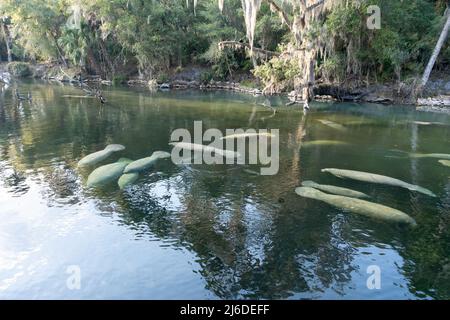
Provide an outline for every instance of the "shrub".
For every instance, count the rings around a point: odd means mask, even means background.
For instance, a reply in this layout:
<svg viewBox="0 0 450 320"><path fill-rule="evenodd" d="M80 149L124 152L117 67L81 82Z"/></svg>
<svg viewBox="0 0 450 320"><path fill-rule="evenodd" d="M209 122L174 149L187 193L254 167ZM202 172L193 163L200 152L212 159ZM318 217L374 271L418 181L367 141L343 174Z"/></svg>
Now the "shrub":
<svg viewBox="0 0 450 320"><path fill-rule="evenodd" d="M263 82L264 86L274 93L289 90L293 87L294 83L294 79L301 74L299 68L298 62L294 59L288 59L288 60L278 57L273 57L272 59L261 65L257 66L253 72L255 76Z"/></svg>
<svg viewBox="0 0 450 320"><path fill-rule="evenodd" d="M112 83L113 85L117 85L122 84L126 82L126 76L122 75L114 75L112 79Z"/></svg>
<svg viewBox="0 0 450 320"><path fill-rule="evenodd" d="M213 80L213 74L211 72L205 71L200 74L200 82L203 84L207 84Z"/></svg>
<svg viewBox="0 0 450 320"><path fill-rule="evenodd" d="M31 75L31 71L28 63L22 62L10 62L7 67L10 74L16 77L27 77Z"/></svg>
<svg viewBox="0 0 450 320"><path fill-rule="evenodd" d="M156 82L160 84L163 83L167 83L169 80L169 76L167 74L163 73L159 74L156 80L158 81Z"/></svg>

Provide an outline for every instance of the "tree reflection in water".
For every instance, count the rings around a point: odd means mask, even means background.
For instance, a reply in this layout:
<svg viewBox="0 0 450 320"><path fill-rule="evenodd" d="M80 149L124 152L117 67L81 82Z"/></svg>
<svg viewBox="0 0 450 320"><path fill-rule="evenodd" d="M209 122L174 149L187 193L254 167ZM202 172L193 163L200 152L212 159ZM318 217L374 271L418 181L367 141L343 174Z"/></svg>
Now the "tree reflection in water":
<svg viewBox="0 0 450 320"><path fill-rule="evenodd" d="M292 191L305 179L328 179L330 184L338 182L319 174L321 168L335 163L342 166L357 166L402 173L405 168L403 160L386 160L379 150L388 150L392 139L397 144L408 143L412 131L395 125L400 117L416 117L407 113L383 118L376 126L351 126L352 134L345 137L317 123L316 119L326 117L319 111L305 115L295 109L279 110L275 117L262 121L258 110L227 102L210 106L208 100L195 103L188 99L153 98L140 94L133 101L139 105L129 110L119 105L129 103L131 96L117 97L115 105L108 109L91 105L85 100L59 100L59 91L49 85L32 90L34 102L16 107L5 94L0 109L0 182L4 190L19 197L28 191L31 179L40 186L42 197L49 206L74 205L87 199L95 199L99 215L119 215L119 222L141 240L160 241L161 246L187 249L195 253L206 288L220 298L279 298L300 297L319 298L331 291L343 297L356 285L351 281L356 273L366 273L356 259L369 246L400 253L404 261L404 266L388 266L399 270L416 296L449 298L450 198L450 184L438 182L432 188L441 191L437 202L404 192L393 195L392 189L374 189L357 183L352 186L372 194L374 201L394 203L412 212L420 227L410 231L346 214L319 202L302 200ZM102 190L87 190L83 186L88 173L76 168L77 159L112 142L120 142L127 146L127 156L134 159L147 155L155 148L166 150L168 133L178 127L188 125L205 114L205 123L210 127L226 128L235 123L243 127L251 123L256 126L280 128L280 172L274 176L256 176L244 171L255 167L225 166L176 166L167 161L157 165L151 172L143 174L137 184L121 191L113 184ZM357 109L358 118L350 113L357 112L348 105L349 113L340 114L335 105L326 108L338 122L368 117L376 122L376 116L394 111L379 107ZM406 176L419 183L428 175L438 178L443 169L417 161L413 167L406 167ZM356 148L322 147L309 150L300 148L302 140L351 139ZM418 132L419 136L427 135L430 127ZM234 107L227 114L220 110Z"/></svg>

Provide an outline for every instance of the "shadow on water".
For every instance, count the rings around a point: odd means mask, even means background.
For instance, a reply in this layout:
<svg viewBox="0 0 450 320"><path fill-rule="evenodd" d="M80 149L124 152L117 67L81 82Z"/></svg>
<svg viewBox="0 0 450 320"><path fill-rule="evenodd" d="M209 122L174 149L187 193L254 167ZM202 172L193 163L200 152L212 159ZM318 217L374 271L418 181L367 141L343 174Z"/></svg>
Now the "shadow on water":
<svg viewBox="0 0 450 320"><path fill-rule="evenodd" d="M450 153L450 121L449 117L418 113L408 108L349 104L320 104L306 116L298 109L279 106L283 102L275 100L272 104L277 110L275 117L267 118L270 112L249 97L223 93L179 92L149 94L145 91L118 88L107 91L109 105L103 106L92 100L61 98L65 94L76 94L76 89L31 83L22 87L33 92L34 102L16 105L9 91L2 93L0 108L0 193L13 195L5 199L12 207L35 187L48 208L54 207L75 211L84 204L95 203L89 207L89 214L104 216L103 223L113 223L132 231L135 241L157 242L159 246L192 252L195 256L191 272L198 272L204 282L204 289L219 298L450 298L450 192L449 171L432 159L421 159L412 164L408 157L386 157L389 150ZM171 131L180 127L192 130L194 120L202 120L205 128L245 128L249 126L280 129L280 170L276 176L257 176L258 167L183 165L175 166L169 160L160 162L151 170L142 174L136 184L120 191L114 182L99 190L88 190L84 185L91 169L81 170L75 165L79 159L112 143L124 144L128 149L111 157L102 164L116 161L121 156L137 159L148 156L155 150L171 151L168 144ZM317 201L300 198L292 191L304 180L343 186L368 193L374 202L385 204L409 213L419 224L415 230L348 214ZM327 166L385 174L428 187L439 195L435 199L387 186L371 185L337 178L319 171ZM378 294L366 288L366 267L378 264L382 271L385 289ZM413 120L444 122L449 126L410 126ZM344 125L345 131L321 123L320 118ZM151 290L140 293L142 298L153 298ZM326 141L322 143L306 145L312 141ZM328 142L345 141L345 145Z"/></svg>

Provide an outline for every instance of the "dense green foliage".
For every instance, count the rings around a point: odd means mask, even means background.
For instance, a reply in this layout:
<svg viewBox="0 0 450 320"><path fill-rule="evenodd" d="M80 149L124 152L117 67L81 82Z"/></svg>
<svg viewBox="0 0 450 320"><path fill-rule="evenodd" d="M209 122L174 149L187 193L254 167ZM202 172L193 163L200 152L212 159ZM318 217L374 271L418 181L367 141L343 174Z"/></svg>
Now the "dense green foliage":
<svg viewBox="0 0 450 320"><path fill-rule="evenodd" d="M220 50L217 44L221 41L247 42L243 12L240 0L227 0L221 13L215 0L199 0L195 9L193 1L165 0L144 1L137 0L1 0L0 15L11 36L13 58L17 60L55 62L83 68L87 72L120 82L130 76L138 74L148 78L165 78L170 70L178 70L192 64L212 67L202 77L203 82L212 79L224 79L238 72L252 71L263 83L276 91L292 89L295 75L302 72L294 60L277 57L270 59L256 59L259 66L255 68L247 50L240 48L227 48ZM334 7L314 27L311 37L319 38L324 45L316 65L316 73L326 81L341 83L347 81L404 80L418 75L422 70L433 49L442 26L446 0L413 0L407 1L369 0L363 1L347 1ZM263 0L258 16L255 33L255 46L265 50L282 52L292 42L294 37L276 12L272 12L268 3ZM378 5L381 9L381 29L371 30L366 27L368 5ZM448 43L438 58L437 68L445 68L450 62L450 47ZM5 34L0 34L0 59L6 61ZM287 3L278 2L291 20L295 15Z"/></svg>
<svg viewBox="0 0 450 320"><path fill-rule="evenodd" d="M316 72L324 81L336 83L374 81L405 81L416 77L422 72L430 56L435 45L444 21L443 16L445 8L444 1L417 0L409 1L372 0L360 2L349 2L338 5L319 23L313 27L314 37L319 37L323 45L323 52L319 55L316 67ZM294 78L289 76L289 63L278 58L274 58L264 65L257 67L255 74L263 79L264 83L268 85L275 80L282 88L291 87ZM368 10L368 5L378 5L381 10L381 29L371 29L367 28ZM440 54L437 64L437 68L444 68L450 64L450 47L448 43Z"/></svg>
<svg viewBox="0 0 450 320"><path fill-rule="evenodd" d="M13 76L22 77L26 77L31 75L31 71L29 67L28 63L24 62L12 62L8 64L8 70Z"/></svg>

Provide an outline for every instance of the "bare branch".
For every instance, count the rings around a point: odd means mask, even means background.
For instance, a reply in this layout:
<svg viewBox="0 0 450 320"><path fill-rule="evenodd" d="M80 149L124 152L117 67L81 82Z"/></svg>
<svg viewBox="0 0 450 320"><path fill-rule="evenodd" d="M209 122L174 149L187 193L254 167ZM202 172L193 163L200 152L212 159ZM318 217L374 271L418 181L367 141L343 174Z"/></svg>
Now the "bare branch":
<svg viewBox="0 0 450 320"><path fill-rule="evenodd" d="M292 26L288 16L286 12L280 7L272 0L266 0L267 2L271 7L271 9L272 9L278 13L281 19L287 26L290 31L292 31Z"/></svg>
<svg viewBox="0 0 450 320"><path fill-rule="evenodd" d="M319 1L306 8L307 11L310 11L323 4L324 4L325 0L319 0Z"/></svg>
<svg viewBox="0 0 450 320"><path fill-rule="evenodd" d="M225 47L238 48L245 48L250 49L250 44L246 43L242 43L237 41L223 41L218 43L219 48L222 49ZM273 56L279 56L278 52L271 51L253 47L253 52L258 54L262 54L270 57Z"/></svg>

